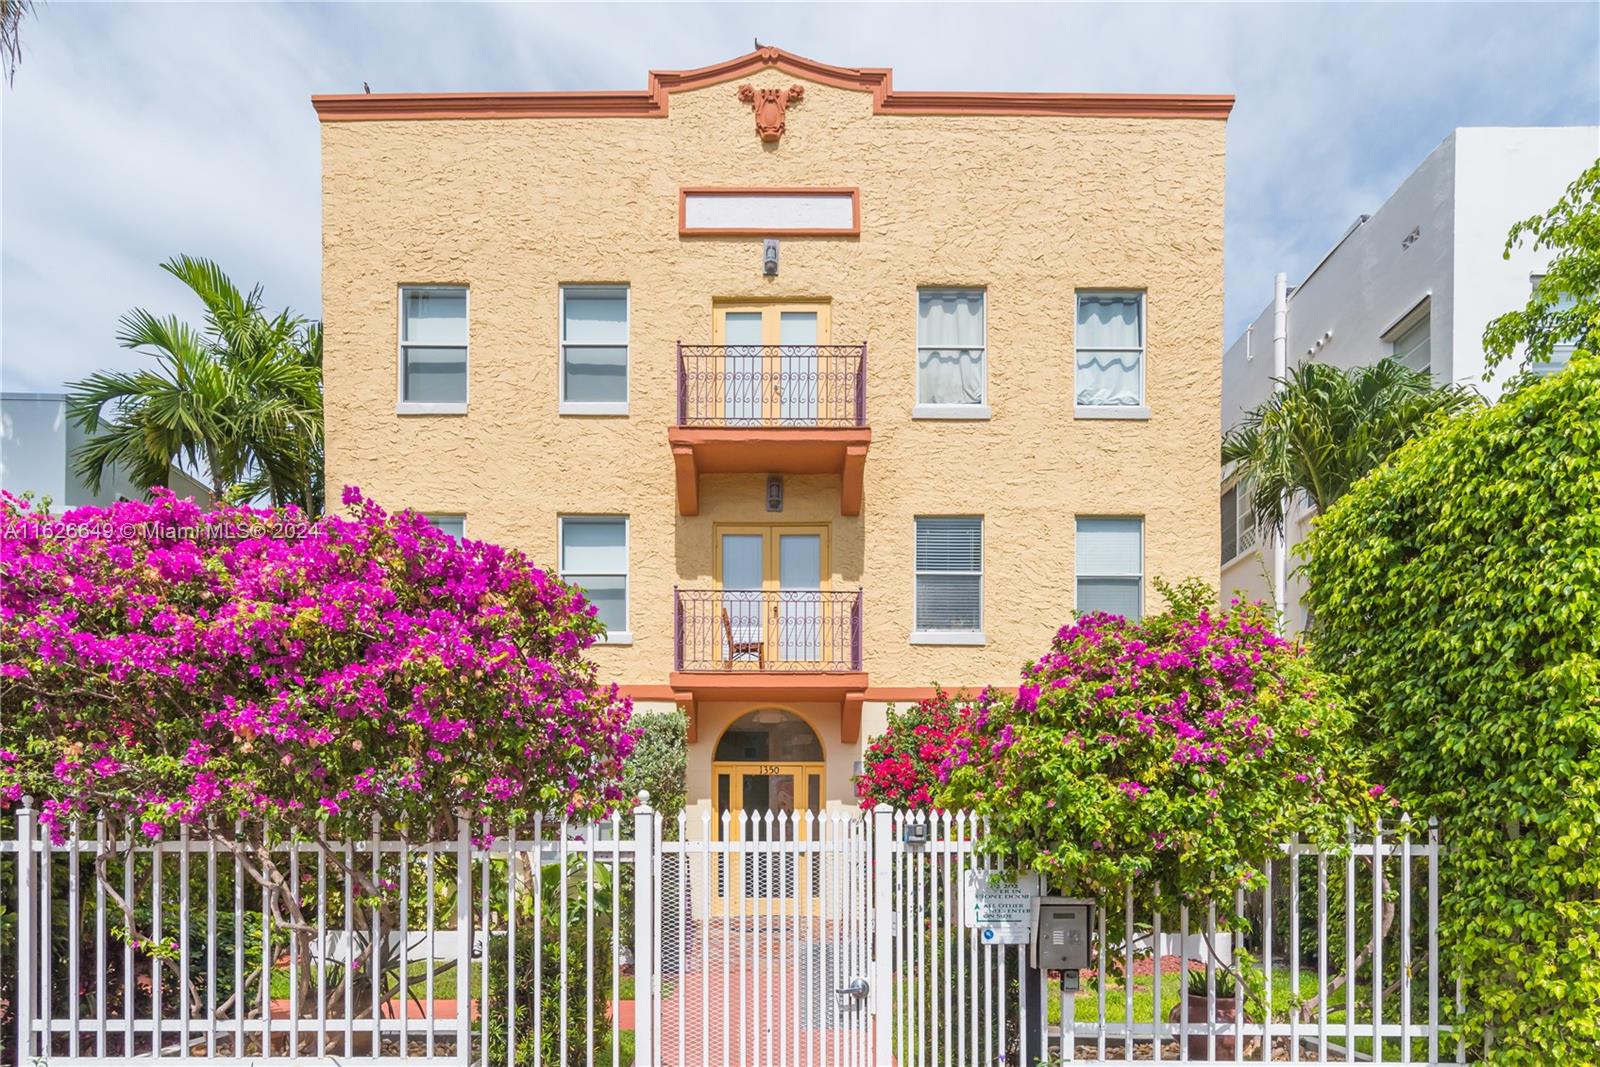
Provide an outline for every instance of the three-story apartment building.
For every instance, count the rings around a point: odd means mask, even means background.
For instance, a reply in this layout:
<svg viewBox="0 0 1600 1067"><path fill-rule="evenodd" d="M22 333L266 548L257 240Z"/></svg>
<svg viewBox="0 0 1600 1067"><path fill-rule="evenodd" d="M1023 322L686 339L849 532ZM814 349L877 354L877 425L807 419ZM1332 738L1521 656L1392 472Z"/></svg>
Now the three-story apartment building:
<svg viewBox="0 0 1600 1067"><path fill-rule="evenodd" d="M690 801L705 810L818 810L852 801L856 765L891 704L946 690L1010 685L1074 612L1100 608L1136 615L1156 603L1153 578L1218 577L1216 498L1226 96L900 92L885 69L844 69L767 48L699 71L651 73L646 91L317 96L322 129L328 485L355 484L389 508L416 507L450 531L522 548L588 590L609 630L596 658L642 708L680 706L688 716Z"/></svg>

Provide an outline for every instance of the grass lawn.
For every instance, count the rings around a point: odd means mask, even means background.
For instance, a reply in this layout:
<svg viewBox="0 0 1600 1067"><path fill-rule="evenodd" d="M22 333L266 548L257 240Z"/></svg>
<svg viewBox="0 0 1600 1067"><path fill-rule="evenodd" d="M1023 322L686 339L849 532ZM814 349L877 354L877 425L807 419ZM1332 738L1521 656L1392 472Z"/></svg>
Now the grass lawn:
<svg viewBox="0 0 1600 1067"><path fill-rule="evenodd" d="M457 985L457 969L450 961L434 961L434 996L438 999L455 999ZM287 968L274 968L271 984L271 998L284 999L289 996L289 973ZM425 996L426 960L408 963L408 972L415 980L413 995L419 998ZM470 966L470 997L481 997L481 963L473 962ZM343 968L329 967L326 987L330 994L343 985ZM352 982L359 988L370 980L367 975L358 971L352 977ZM315 988L315 968L312 972L312 987Z"/></svg>
<svg viewBox="0 0 1600 1067"><path fill-rule="evenodd" d="M1149 975L1135 977L1133 987L1133 1018L1135 1022L1151 1021L1154 996L1154 977ZM1098 993L1091 983L1086 983L1074 999L1074 1015L1077 1022L1093 1024L1099 1018ZM1272 998L1275 1018L1287 1020L1294 1002L1290 992L1288 976L1280 972L1274 975ZM1107 982L1105 1021L1124 1022L1126 1005L1124 986L1115 982ZM1178 1003L1180 991L1184 985L1181 974L1170 972L1162 975L1162 1018ZM1299 996L1302 1001L1317 995L1318 985L1316 971L1301 971ZM1060 1023L1060 993L1056 990L1048 990L1047 1016L1050 1023ZM1231 984L1219 974L1216 993L1220 999L1231 994ZM1333 1016L1330 1004L1330 1028Z"/></svg>
<svg viewBox="0 0 1600 1067"><path fill-rule="evenodd" d="M1136 976L1133 983L1133 1021L1140 1022L1151 1021L1154 996L1154 976ZM1086 983L1075 998L1074 1017L1078 1023L1095 1023L1099 1017L1098 992L1091 984ZM1276 973L1271 996L1274 1017L1286 1020L1294 1004L1287 974ZM1125 1018L1125 990L1121 984L1107 981L1106 990L1106 1022L1122 1022ZM1182 974L1173 972L1162 975L1162 1019L1178 1004L1180 992L1184 984ZM1316 971L1301 971L1299 994L1302 1001L1316 995L1318 988ZM1051 996L1048 1013L1049 1022L1056 1023L1060 1021L1060 999L1058 993ZM1217 979L1217 996L1221 998L1232 994L1232 983L1220 972Z"/></svg>

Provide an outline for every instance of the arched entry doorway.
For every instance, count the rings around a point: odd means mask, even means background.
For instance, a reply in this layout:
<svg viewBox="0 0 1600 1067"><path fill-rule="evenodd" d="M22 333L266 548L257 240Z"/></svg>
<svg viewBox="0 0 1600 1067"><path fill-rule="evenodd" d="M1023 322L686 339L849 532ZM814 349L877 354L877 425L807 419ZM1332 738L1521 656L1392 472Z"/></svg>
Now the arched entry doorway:
<svg viewBox="0 0 1600 1067"><path fill-rule="evenodd" d="M824 795L824 756L821 742L809 724L795 713L779 708L764 708L744 714L726 729L713 752L712 793L715 803L713 835L719 840L753 840L803 841L813 838L813 827L806 821L805 812L821 817ZM745 865L729 879L728 872L719 872L717 895L719 908L726 903L728 884L743 885L746 901L792 902L812 898L817 890L809 876L810 862L795 863L797 856L791 853L780 862Z"/></svg>

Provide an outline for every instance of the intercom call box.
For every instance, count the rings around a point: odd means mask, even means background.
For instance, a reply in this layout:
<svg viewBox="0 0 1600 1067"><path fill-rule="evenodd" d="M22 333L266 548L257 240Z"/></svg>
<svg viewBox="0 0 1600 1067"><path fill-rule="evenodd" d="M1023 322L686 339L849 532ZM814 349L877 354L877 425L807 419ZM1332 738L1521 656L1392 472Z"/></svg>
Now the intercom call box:
<svg viewBox="0 0 1600 1067"><path fill-rule="evenodd" d="M1092 967L1091 946L1095 903L1091 900L1056 897L1040 897L1037 903L1031 964L1037 969L1051 971L1076 971Z"/></svg>

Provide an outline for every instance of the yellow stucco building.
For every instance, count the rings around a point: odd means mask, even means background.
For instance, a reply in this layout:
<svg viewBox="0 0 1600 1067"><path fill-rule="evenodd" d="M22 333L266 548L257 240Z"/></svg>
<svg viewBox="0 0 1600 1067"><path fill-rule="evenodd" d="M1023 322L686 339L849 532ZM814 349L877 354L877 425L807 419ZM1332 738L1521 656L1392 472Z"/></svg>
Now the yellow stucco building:
<svg viewBox="0 0 1600 1067"><path fill-rule="evenodd" d="M837 68L765 47L712 68L651 74L643 92L322 95L313 100L322 123L327 470L332 491L353 483L390 508L417 507L445 529L523 549L589 589L610 629L595 658L642 708L679 706L689 715L689 801L707 807L815 809L852 800L855 765L890 705L932 692L1009 685L1077 608L1139 612L1156 603L1153 578L1218 577L1216 498L1226 97L895 91L888 70Z"/></svg>

